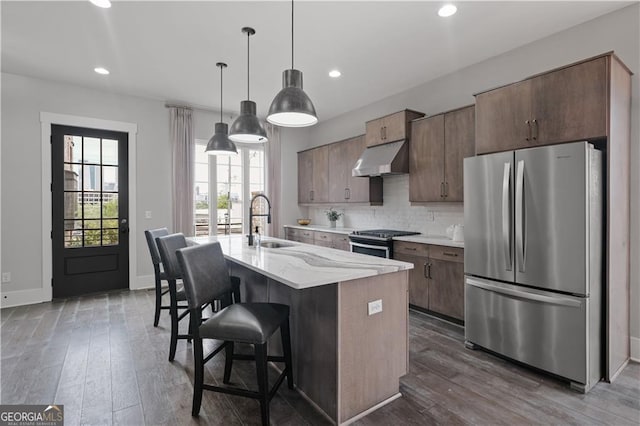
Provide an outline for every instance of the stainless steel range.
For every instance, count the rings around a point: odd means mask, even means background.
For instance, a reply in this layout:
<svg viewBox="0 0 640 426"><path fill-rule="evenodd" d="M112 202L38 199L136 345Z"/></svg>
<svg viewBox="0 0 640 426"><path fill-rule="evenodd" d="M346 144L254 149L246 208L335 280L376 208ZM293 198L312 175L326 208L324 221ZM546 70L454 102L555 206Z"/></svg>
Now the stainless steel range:
<svg viewBox="0 0 640 426"><path fill-rule="evenodd" d="M371 255L386 258L392 258L393 254L393 238L401 236L416 235L420 232L403 231L380 229L373 230L355 231L349 235L351 251L358 253Z"/></svg>

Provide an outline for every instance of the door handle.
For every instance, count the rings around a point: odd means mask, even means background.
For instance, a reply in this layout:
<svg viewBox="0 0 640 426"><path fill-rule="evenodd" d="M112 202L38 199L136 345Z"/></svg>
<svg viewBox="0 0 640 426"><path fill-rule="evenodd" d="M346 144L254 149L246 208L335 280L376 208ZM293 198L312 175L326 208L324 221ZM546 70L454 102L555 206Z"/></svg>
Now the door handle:
<svg viewBox="0 0 640 426"><path fill-rule="evenodd" d="M512 230L511 221L511 192L510 188L511 184L511 163L504 163L502 198L502 229L503 245L506 268L507 272L512 270L512 250L511 243L512 239L511 228Z"/></svg>
<svg viewBox="0 0 640 426"><path fill-rule="evenodd" d="M314 192L312 189L310 192L310 200L313 201L314 199Z"/></svg>
<svg viewBox="0 0 640 426"><path fill-rule="evenodd" d="M526 124L528 128L527 135L525 139L526 141L530 141L531 137L531 124L530 120L526 120L525 123Z"/></svg>
<svg viewBox="0 0 640 426"><path fill-rule="evenodd" d="M428 274L428 278L431 279L432 279L431 273L431 269L432 265L431 263L428 263L427 268Z"/></svg>
<svg viewBox="0 0 640 426"><path fill-rule="evenodd" d="M537 140L539 131L538 127L538 123L536 119L533 119L532 124L533 122L534 128L534 132L532 138L533 141Z"/></svg>
<svg viewBox="0 0 640 426"><path fill-rule="evenodd" d="M126 218L123 218L120 223L120 229L121 233L127 233L129 232L128 221Z"/></svg>
<svg viewBox="0 0 640 426"><path fill-rule="evenodd" d="M428 266L428 264L429 263L425 262L423 268L423 273L424 277L428 279L429 278L427 270Z"/></svg>
<svg viewBox="0 0 640 426"><path fill-rule="evenodd" d="M458 253L450 252L443 252L442 254L445 256L454 257L458 257Z"/></svg>
<svg viewBox="0 0 640 426"><path fill-rule="evenodd" d="M441 182L441 192L440 197L443 198L444 198L445 195L444 194L445 189L444 188L444 182Z"/></svg>
<svg viewBox="0 0 640 426"><path fill-rule="evenodd" d="M526 252L525 248L526 244L526 218L525 211L524 174L525 164L523 160L519 160L517 167L516 198L516 203L515 208L516 216L515 220L517 257L519 272L525 272L526 256Z"/></svg>
<svg viewBox="0 0 640 426"><path fill-rule="evenodd" d="M449 186L448 182L445 182L445 190L444 194L445 198L448 197L448 186Z"/></svg>

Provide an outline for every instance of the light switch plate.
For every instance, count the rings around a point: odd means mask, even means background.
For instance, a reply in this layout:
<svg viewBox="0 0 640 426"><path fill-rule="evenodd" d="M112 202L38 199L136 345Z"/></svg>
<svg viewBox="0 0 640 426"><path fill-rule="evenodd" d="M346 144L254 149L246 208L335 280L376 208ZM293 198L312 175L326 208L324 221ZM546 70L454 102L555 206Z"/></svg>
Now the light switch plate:
<svg viewBox="0 0 640 426"><path fill-rule="evenodd" d="M152 217L152 212L150 211L145 211L145 219L151 219Z"/></svg>
<svg viewBox="0 0 640 426"><path fill-rule="evenodd" d="M7 283L11 282L11 273L9 272L3 272L2 275L2 283Z"/></svg>
<svg viewBox="0 0 640 426"><path fill-rule="evenodd" d="M372 301L368 303L368 314L369 316L382 312L382 301L383 300L379 299L378 300Z"/></svg>

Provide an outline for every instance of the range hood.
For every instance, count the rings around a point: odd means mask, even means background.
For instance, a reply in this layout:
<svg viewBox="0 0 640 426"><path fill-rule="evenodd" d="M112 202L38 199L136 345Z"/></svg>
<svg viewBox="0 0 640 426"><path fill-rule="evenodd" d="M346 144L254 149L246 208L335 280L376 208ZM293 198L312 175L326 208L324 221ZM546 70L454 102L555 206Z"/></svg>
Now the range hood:
<svg viewBox="0 0 640 426"><path fill-rule="evenodd" d="M406 174L409 172L408 145L405 140L369 147L365 150L356 163L352 171L352 176L366 177L393 174Z"/></svg>

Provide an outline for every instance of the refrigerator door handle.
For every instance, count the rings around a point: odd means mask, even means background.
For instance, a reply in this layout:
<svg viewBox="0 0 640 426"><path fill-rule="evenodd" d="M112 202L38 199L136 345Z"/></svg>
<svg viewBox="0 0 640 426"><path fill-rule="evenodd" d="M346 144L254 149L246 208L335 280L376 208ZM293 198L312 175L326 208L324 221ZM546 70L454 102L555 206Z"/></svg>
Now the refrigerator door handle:
<svg viewBox="0 0 640 426"><path fill-rule="evenodd" d="M526 229L525 205L524 192L524 171L525 165L524 160L519 160L517 166L516 189L515 187L516 197L515 213L516 243L517 259L519 272L525 272L526 256L526 252L525 247L526 243L525 239Z"/></svg>
<svg viewBox="0 0 640 426"><path fill-rule="evenodd" d="M511 271L513 266L511 240L512 242L511 233L512 226L511 221L511 163L504 163L503 183L502 192L502 230L503 244L506 267L506 271Z"/></svg>
<svg viewBox="0 0 640 426"><path fill-rule="evenodd" d="M506 288L470 278L466 278L466 284L489 291L506 295L522 299L563 306L579 308L581 307L581 301L559 296L554 297L510 288Z"/></svg>

